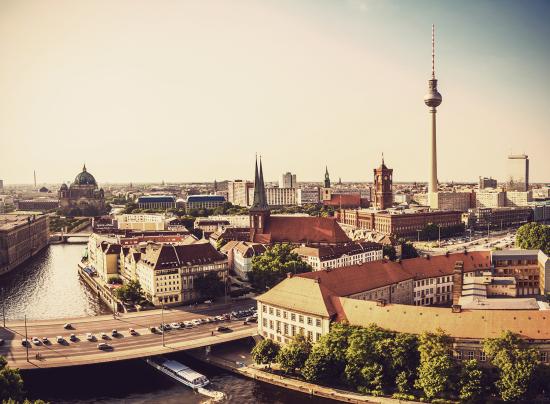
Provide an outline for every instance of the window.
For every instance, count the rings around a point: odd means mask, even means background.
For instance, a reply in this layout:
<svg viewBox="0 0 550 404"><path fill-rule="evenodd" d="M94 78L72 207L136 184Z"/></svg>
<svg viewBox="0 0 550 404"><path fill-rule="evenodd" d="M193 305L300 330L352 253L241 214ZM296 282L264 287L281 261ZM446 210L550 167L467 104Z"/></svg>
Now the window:
<svg viewBox="0 0 550 404"><path fill-rule="evenodd" d="M316 319L316 325L317 327L321 327L321 321L320 319Z"/></svg>
<svg viewBox="0 0 550 404"><path fill-rule="evenodd" d="M313 333L310 331L308 331L307 335L307 339L310 341L314 340L313 339Z"/></svg>
<svg viewBox="0 0 550 404"><path fill-rule="evenodd" d="M546 351L541 351L540 354L540 360L543 364L544 363L548 362L548 352Z"/></svg>
<svg viewBox="0 0 550 404"><path fill-rule="evenodd" d="M276 309L276 316L279 317L280 317L280 313L281 314L279 309Z"/></svg>
<svg viewBox="0 0 550 404"><path fill-rule="evenodd" d="M272 315L273 315L273 308L271 307L269 307L269 314Z"/></svg>
<svg viewBox="0 0 550 404"><path fill-rule="evenodd" d="M291 314L291 319L292 321L296 321L296 314L292 313Z"/></svg>
<svg viewBox="0 0 550 404"><path fill-rule="evenodd" d="M283 318L286 319L287 319L287 314L289 314L285 311L283 311Z"/></svg>
<svg viewBox="0 0 550 404"><path fill-rule="evenodd" d="M263 318L262 325L263 323L263 327L267 327L267 319L265 318Z"/></svg>
<svg viewBox="0 0 550 404"><path fill-rule="evenodd" d="M462 360L462 351L458 350L456 351L455 352L455 358L458 360Z"/></svg>
<svg viewBox="0 0 550 404"><path fill-rule="evenodd" d="M302 323L304 322L304 319L302 315L299 315L299 322Z"/></svg>
<svg viewBox="0 0 550 404"><path fill-rule="evenodd" d="M486 359L486 355L484 351L482 349L480 352L479 358L481 362L485 362L487 358Z"/></svg>
<svg viewBox="0 0 550 404"><path fill-rule="evenodd" d="M313 323L313 319L311 317L307 317L307 323L308 325L312 325Z"/></svg>
<svg viewBox="0 0 550 404"><path fill-rule="evenodd" d="M269 323L269 328L272 329L274 328L274 324L272 320L270 320Z"/></svg>
<svg viewBox="0 0 550 404"><path fill-rule="evenodd" d="M315 341L319 341L319 340L321 336L321 334L320 333L316 333L316 337Z"/></svg>
<svg viewBox="0 0 550 404"><path fill-rule="evenodd" d="M262 308L263 313L267 313L267 306L265 305L263 305Z"/></svg>
<svg viewBox="0 0 550 404"><path fill-rule="evenodd" d="M296 326L292 325L291 328L291 335L294 336L296 335Z"/></svg>
<svg viewBox="0 0 550 404"><path fill-rule="evenodd" d="M284 323L284 335L288 335L288 324Z"/></svg>
<svg viewBox="0 0 550 404"><path fill-rule="evenodd" d="M470 360L474 359L474 351L468 351L467 354L467 359Z"/></svg>

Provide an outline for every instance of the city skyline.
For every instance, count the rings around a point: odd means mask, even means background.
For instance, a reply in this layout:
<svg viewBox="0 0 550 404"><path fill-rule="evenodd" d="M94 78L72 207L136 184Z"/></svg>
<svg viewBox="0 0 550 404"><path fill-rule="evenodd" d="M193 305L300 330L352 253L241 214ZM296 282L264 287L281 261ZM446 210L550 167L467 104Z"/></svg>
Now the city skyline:
<svg viewBox="0 0 550 404"><path fill-rule="evenodd" d="M414 7L404 2L357 1L337 2L241 2L238 7L209 3L138 2L129 10L127 2L56 2L53 8L45 2L4 2L0 7L0 49L6 57L0 68L0 114L1 148L0 175L5 184L32 183L34 169L39 183L58 183L72 179L72 175L85 161L100 183L147 182L196 182L238 178L250 179L249 164L256 151L266 157L265 178L271 181L290 169L303 181L322 181L325 164L334 178L342 177L344 181L372 181L371 169L377 165L382 151L395 173L395 182L428 181L429 125L422 99L430 72L430 29L433 22L437 29L437 75L446 101L438 111L438 181L476 181L479 176L489 176L505 182L507 155L517 153L529 154L531 182L546 182L550 164L544 153L550 146L550 124L544 112L550 108L550 80L545 73L550 57L545 41L550 32L544 22L550 14L550 7L544 2L531 2L528 10L513 2L451 3L422 2Z"/></svg>

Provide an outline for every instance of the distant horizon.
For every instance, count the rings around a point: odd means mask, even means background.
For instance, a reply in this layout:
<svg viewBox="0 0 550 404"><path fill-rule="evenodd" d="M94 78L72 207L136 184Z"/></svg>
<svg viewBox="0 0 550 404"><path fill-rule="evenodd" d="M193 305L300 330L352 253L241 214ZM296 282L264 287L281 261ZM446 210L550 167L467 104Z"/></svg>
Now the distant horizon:
<svg viewBox="0 0 550 404"><path fill-rule="evenodd" d="M131 177L147 183L163 180L170 182L211 181L220 173L229 178L253 178L254 154L263 155L265 178L277 178L288 170L300 177L322 180L326 164L332 176L370 182L383 153L396 182L428 181L429 162L429 112L423 101L431 71L431 24L435 24L435 71L443 101L437 112L438 172L440 182L471 182L484 175L505 182L507 175L506 161L509 154L529 154L530 178L533 183L550 182L550 76L547 71L550 64L550 1L533 0L525 4L511 0L452 1L348 0L337 2L309 0L243 0L239 2L115 0L110 2L59 0L6 0L0 3L0 144L0 178L7 184L32 183L34 169L41 183L59 183L74 178L85 161L99 183L126 183Z"/></svg>

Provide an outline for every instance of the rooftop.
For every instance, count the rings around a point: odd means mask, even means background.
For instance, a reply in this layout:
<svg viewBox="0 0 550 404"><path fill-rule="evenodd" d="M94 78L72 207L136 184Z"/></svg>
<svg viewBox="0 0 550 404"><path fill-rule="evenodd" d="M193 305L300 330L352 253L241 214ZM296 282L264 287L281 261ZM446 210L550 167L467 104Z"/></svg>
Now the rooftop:
<svg viewBox="0 0 550 404"><path fill-rule="evenodd" d="M9 231L21 226L28 224L35 220L46 216L39 214L41 213L33 214L21 214L0 214L0 231Z"/></svg>

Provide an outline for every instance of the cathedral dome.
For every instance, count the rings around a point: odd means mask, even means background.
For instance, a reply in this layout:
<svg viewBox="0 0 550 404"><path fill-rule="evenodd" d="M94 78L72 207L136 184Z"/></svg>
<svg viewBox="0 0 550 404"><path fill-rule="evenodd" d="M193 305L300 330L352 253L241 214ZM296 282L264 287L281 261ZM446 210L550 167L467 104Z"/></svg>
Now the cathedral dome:
<svg viewBox="0 0 550 404"><path fill-rule="evenodd" d="M83 167L83 171L76 176L74 183L74 185L97 185L96 181L93 175L88 172L87 172L85 164Z"/></svg>

